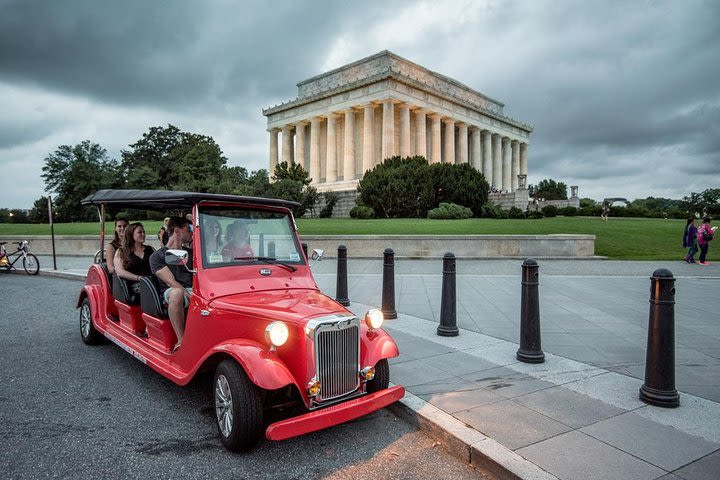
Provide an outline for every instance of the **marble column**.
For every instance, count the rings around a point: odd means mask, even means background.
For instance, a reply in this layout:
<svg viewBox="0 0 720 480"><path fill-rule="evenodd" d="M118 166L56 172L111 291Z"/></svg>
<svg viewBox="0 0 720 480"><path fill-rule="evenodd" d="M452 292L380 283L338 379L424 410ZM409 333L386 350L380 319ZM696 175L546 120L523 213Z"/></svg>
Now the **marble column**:
<svg viewBox="0 0 720 480"><path fill-rule="evenodd" d="M382 141L381 160L382 161L395 155L394 140L394 135L395 131L394 126L394 104L392 100L385 100L383 103Z"/></svg>
<svg viewBox="0 0 720 480"><path fill-rule="evenodd" d="M326 182L335 182L337 179L337 149L336 126L336 121L339 115L333 114L329 114L326 116L327 120L327 132L326 155Z"/></svg>
<svg viewBox="0 0 720 480"><path fill-rule="evenodd" d="M512 187L511 182L511 160L510 139L507 137L502 137L502 190L507 191L511 191Z"/></svg>
<svg viewBox="0 0 720 480"><path fill-rule="evenodd" d="M473 126L471 129L471 164L474 168L482 173L483 171L482 158L481 143L480 128Z"/></svg>
<svg viewBox="0 0 720 480"><path fill-rule="evenodd" d="M275 168L278 164L278 135L279 129L275 128L269 130L270 137L269 160L269 174L271 178L274 173Z"/></svg>
<svg viewBox="0 0 720 480"><path fill-rule="evenodd" d="M293 147L293 140L292 125L286 125L282 127L282 162L286 162L290 167L293 163L293 157L292 153Z"/></svg>
<svg viewBox="0 0 720 480"><path fill-rule="evenodd" d="M445 144L443 162L446 163L455 164L455 120L449 118L444 121L445 125Z"/></svg>
<svg viewBox="0 0 720 480"><path fill-rule="evenodd" d="M368 104L363 106L364 113L363 128L363 144L362 167L362 174L371 169L375 166L375 141L374 118L374 104Z"/></svg>
<svg viewBox="0 0 720 480"><path fill-rule="evenodd" d="M502 147L501 142L502 138L501 135L492 133L493 151L493 175L492 186L493 184L497 190L501 189L502 185Z"/></svg>
<svg viewBox="0 0 720 480"><path fill-rule="evenodd" d="M416 128L416 137L415 150L414 154L427 158L428 155L427 150L426 123L426 110L422 109L418 109L413 113L415 114Z"/></svg>
<svg viewBox="0 0 720 480"><path fill-rule="evenodd" d="M527 153L528 143L520 143L520 174L527 175L528 171L527 157Z"/></svg>
<svg viewBox="0 0 720 480"><path fill-rule="evenodd" d="M321 164L320 157L320 138L321 118L316 117L311 119L310 146L310 175L313 184L319 184L321 180L320 169Z"/></svg>
<svg viewBox="0 0 720 480"><path fill-rule="evenodd" d="M511 173L511 179L512 191L517 190L518 186L518 177L517 177L520 173L519 147L519 142L516 140L512 140L511 143L512 154Z"/></svg>
<svg viewBox="0 0 720 480"><path fill-rule="evenodd" d="M468 124L460 124L458 127L458 133L459 137L458 146L459 151L458 154L458 163L468 163Z"/></svg>
<svg viewBox="0 0 720 480"><path fill-rule="evenodd" d="M482 171L485 178L488 183L493 184L493 171L492 148L492 136L491 132L487 130L483 130L481 133L482 138L483 154L483 164Z"/></svg>
<svg viewBox="0 0 720 480"><path fill-rule="evenodd" d="M344 111L344 143L343 166L343 179L344 181L355 179L355 109L349 109Z"/></svg>
<svg viewBox="0 0 720 480"><path fill-rule="evenodd" d="M295 147L294 156L295 163L300 165L304 169L306 169L305 160L305 128L308 122L299 122L295 125L296 131L296 143Z"/></svg>
<svg viewBox="0 0 720 480"><path fill-rule="evenodd" d="M410 127L410 106L406 104L402 104L399 106L400 120L400 149L399 153L401 157L407 157L411 156L411 145L410 138L411 140Z"/></svg>
<svg viewBox="0 0 720 480"><path fill-rule="evenodd" d="M434 114L430 116L432 122L431 127L431 144L430 163L437 163L441 162L441 115L437 114Z"/></svg>

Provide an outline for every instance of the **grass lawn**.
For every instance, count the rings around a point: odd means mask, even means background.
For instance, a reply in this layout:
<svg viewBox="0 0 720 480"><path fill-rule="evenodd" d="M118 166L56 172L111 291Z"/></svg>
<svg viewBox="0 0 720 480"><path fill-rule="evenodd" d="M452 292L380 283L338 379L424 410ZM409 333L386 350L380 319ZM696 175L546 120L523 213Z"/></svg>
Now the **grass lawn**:
<svg viewBox="0 0 720 480"><path fill-rule="evenodd" d="M399 234L448 235L489 234L596 234L595 254L615 259L654 260L680 260L685 253L681 246L685 220L630 218L612 218L604 224L599 217L556 217L533 220L514 220L472 219L463 220L387 219L360 220L348 219L298 219L298 227L301 235L363 235ZM0 224L0 235L46 235L50 234L48 225L10 224ZM98 223L77 223L73 224L55 224L55 235L72 235L97 234ZM161 222L157 221L144 222L148 235L154 235L159 229ZM113 224L109 224L106 232L111 232ZM711 245L710 256L714 253Z"/></svg>

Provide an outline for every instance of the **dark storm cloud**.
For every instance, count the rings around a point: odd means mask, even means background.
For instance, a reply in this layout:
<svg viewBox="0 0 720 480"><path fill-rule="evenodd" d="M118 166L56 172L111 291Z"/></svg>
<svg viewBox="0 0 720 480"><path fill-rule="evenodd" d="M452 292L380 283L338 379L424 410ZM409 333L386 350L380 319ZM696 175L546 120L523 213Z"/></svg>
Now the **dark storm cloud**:
<svg viewBox="0 0 720 480"><path fill-rule="evenodd" d="M168 106L179 109L220 99L226 101L244 97L291 96L298 72L317 73L308 71L308 66L317 64L324 54L323 47L344 25L348 9L342 2L314 2L310 5L297 2L229 1L182 1L160 2L136 0L118 2L93 0L61 2L16 0L2 2L0 18L0 80L31 83L51 90L86 95L105 102ZM363 14L372 15L372 7L363 7Z"/></svg>

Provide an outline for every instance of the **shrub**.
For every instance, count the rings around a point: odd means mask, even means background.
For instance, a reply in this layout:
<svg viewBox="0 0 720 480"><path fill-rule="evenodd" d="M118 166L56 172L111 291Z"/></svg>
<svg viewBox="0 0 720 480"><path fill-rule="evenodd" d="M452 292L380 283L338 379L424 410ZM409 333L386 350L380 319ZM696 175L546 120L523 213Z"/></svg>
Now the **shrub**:
<svg viewBox="0 0 720 480"><path fill-rule="evenodd" d="M324 195L325 205L320 211L318 216L321 218L330 218L332 215L334 207L338 200L338 195L334 192L326 192Z"/></svg>
<svg viewBox="0 0 720 480"><path fill-rule="evenodd" d="M433 219L462 219L471 218L473 215L471 209L452 203L448 203L442 202L438 208L433 209L428 212L428 218Z"/></svg>
<svg viewBox="0 0 720 480"><path fill-rule="evenodd" d="M478 217L482 216L482 206L487 203L489 186L483 175L469 164L436 163L429 166L434 192L434 206L443 203L452 203L465 206L471 210L474 216Z"/></svg>
<svg viewBox="0 0 720 480"><path fill-rule="evenodd" d="M594 206L585 206L579 209L578 214L582 216L600 216L602 208L601 206L596 205Z"/></svg>
<svg viewBox="0 0 720 480"><path fill-rule="evenodd" d="M508 213L509 218L514 219L521 219L525 218L525 212L523 212L520 208L516 207L511 207Z"/></svg>
<svg viewBox="0 0 720 480"><path fill-rule="evenodd" d="M544 217L542 212L538 211L529 211L528 213L527 211L526 218L529 219L541 219Z"/></svg>
<svg viewBox="0 0 720 480"><path fill-rule="evenodd" d="M561 215L570 217L571 216L576 216L578 213L578 209L575 207L571 206L567 206L559 210L558 213Z"/></svg>
<svg viewBox="0 0 720 480"><path fill-rule="evenodd" d="M547 217L554 217L557 215L558 211L557 207L556 207L552 205L547 205L541 209L544 216Z"/></svg>
<svg viewBox="0 0 720 480"><path fill-rule="evenodd" d="M373 209L367 206L361 205L357 205L351 209L349 213L351 218L360 219L369 219L374 217Z"/></svg>
<svg viewBox="0 0 720 480"><path fill-rule="evenodd" d="M487 218L508 218L508 213L500 208L499 206L491 202L487 202L481 209L481 213L482 217Z"/></svg>

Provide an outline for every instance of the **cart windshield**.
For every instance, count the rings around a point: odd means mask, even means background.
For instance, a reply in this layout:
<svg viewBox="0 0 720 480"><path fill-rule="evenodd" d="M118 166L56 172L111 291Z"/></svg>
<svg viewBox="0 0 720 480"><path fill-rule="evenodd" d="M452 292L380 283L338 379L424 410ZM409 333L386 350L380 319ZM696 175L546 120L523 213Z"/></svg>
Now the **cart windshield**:
<svg viewBox="0 0 720 480"><path fill-rule="evenodd" d="M211 268L255 264L274 264L285 265L287 269L295 270L295 265L303 265L304 261L290 215L282 212L248 209L236 207L200 207L199 212L199 224L202 237L202 259L204 268Z"/></svg>

